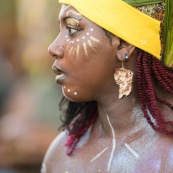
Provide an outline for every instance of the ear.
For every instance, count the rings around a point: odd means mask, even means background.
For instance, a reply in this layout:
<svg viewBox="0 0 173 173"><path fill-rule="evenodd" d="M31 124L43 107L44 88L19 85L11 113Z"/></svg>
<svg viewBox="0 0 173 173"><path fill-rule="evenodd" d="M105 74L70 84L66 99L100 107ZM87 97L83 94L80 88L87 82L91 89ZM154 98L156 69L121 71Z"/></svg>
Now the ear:
<svg viewBox="0 0 173 173"><path fill-rule="evenodd" d="M125 61L125 56L127 55L129 58L134 51L136 47L123 40L120 40L120 43L118 48L117 49L116 54L119 61Z"/></svg>

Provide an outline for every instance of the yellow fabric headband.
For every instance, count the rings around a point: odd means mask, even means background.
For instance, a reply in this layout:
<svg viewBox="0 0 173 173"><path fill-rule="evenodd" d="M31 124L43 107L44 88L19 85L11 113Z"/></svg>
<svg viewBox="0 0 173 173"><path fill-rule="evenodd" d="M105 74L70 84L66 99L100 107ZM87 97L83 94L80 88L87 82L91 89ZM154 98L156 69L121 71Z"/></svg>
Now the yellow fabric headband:
<svg viewBox="0 0 173 173"><path fill-rule="evenodd" d="M76 9L79 13L103 28L131 44L147 52L160 59L161 50L160 31L160 22L145 14L139 11L121 0L59 0L60 3L66 4L70 5Z"/></svg>

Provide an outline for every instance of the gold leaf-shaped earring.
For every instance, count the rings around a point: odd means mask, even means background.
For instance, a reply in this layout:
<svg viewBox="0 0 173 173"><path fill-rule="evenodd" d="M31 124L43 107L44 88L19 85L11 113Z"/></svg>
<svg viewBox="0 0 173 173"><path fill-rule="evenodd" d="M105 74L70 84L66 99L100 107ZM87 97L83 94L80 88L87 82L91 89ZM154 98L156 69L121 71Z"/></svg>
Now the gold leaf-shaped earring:
<svg viewBox="0 0 173 173"><path fill-rule="evenodd" d="M114 74L114 77L115 81L119 86L119 99L123 97L124 95L127 96L131 93L132 89L133 73L133 72L124 68L123 61L122 62L122 66L121 68L117 68ZM128 60L128 56L126 53L125 58L126 63Z"/></svg>

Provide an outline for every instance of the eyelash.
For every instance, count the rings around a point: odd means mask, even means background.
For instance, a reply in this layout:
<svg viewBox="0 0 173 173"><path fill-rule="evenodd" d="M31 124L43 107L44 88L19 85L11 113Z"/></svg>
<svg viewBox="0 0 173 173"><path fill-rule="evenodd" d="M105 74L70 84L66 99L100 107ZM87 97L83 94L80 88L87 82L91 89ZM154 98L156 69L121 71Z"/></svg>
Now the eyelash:
<svg viewBox="0 0 173 173"><path fill-rule="evenodd" d="M71 36L77 32L78 31L80 31L72 27L68 26L66 27L68 31L69 36L70 35Z"/></svg>

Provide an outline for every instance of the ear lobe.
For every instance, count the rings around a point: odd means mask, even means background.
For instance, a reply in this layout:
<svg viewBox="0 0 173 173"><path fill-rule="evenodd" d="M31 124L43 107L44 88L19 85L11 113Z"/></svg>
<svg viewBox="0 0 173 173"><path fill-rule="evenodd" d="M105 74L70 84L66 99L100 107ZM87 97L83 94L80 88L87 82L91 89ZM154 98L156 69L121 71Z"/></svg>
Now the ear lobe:
<svg viewBox="0 0 173 173"><path fill-rule="evenodd" d="M116 53L117 55L118 60L120 61L124 61L125 59L125 55L128 55L129 58L133 52L134 51L136 47L130 44L125 41L121 40L121 41Z"/></svg>

